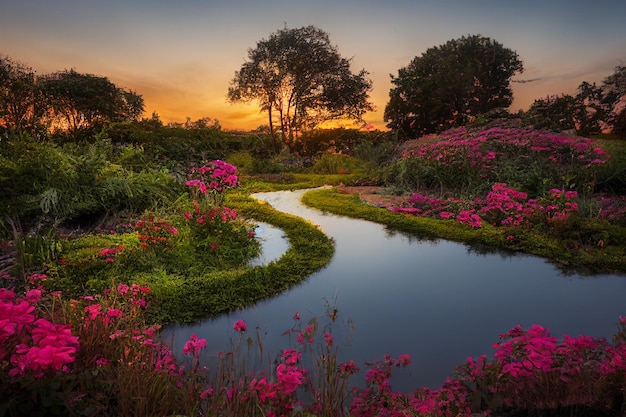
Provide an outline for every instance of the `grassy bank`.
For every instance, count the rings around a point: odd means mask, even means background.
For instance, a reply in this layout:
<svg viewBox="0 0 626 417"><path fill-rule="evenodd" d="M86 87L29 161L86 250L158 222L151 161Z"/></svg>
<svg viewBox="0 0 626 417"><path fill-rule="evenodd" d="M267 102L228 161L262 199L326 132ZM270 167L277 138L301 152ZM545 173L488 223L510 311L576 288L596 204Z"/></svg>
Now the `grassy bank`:
<svg viewBox="0 0 626 417"><path fill-rule="evenodd" d="M445 239L465 243L469 245L479 245L487 250L504 250L521 252L540 256L561 266L596 273L607 273L611 272L626 273L626 232L624 228L604 223L582 220L572 226L575 236L588 235L597 236L595 242L602 238L614 243L610 246L576 246L563 240L562 236L553 236L535 229L518 228L514 229L496 227L486 224L477 229L453 220L443 220L426 217L417 217L394 212L364 203L358 195L341 194L335 189L322 189L308 192L303 197L303 203L316 209L344 216L363 219L382 224L391 229L409 233L421 239ZM509 238L515 233L515 241Z"/></svg>

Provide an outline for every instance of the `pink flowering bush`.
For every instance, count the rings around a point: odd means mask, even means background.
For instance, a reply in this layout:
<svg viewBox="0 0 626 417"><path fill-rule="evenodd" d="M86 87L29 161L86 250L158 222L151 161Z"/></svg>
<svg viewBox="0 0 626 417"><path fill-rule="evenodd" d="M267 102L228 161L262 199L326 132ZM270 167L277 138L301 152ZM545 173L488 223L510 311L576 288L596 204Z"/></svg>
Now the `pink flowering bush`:
<svg viewBox="0 0 626 417"><path fill-rule="evenodd" d="M401 207L390 207L391 211L423 217L430 217L444 219L454 219L458 222L465 223L474 228L480 228L484 222L497 227L512 227L540 225L552 229L567 222L570 217L578 212L578 193L574 191L565 191L557 189L550 189L547 196L529 200L527 193L513 189L502 183L496 183L484 199L476 198L470 201L464 201L456 199L439 200L416 193L409 197Z"/></svg>
<svg viewBox="0 0 626 417"><path fill-rule="evenodd" d="M193 251L204 255L207 266L216 267L225 263L237 264L243 262L244 258L253 257L258 250L258 243L254 238L254 234L247 222L238 218L237 211L226 206L211 206L205 209L197 202L193 201L193 210L183 212L184 223L188 230L188 236L193 244Z"/></svg>
<svg viewBox="0 0 626 417"><path fill-rule="evenodd" d="M526 191L538 195L553 187L562 188L565 179L587 187L594 187L594 167L605 162L609 157L604 150L594 145L591 139L579 137L572 137L539 130L495 127L485 130L470 129L463 127L407 142L396 181L411 189L424 188L428 189L437 187L457 190L463 193L475 190L481 190L484 184L493 184L505 178L507 182L517 184Z"/></svg>
<svg viewBox="0 0 626 417"><path fill-rule="evenodd" d="M608 222L622 226L626 226L626 196L623 195L619 196L599 196L600 203L599 218Z"/></svg>
<svg viewBox="0 0 626 417"><path fill-rule="evenodd" d="M201 198L205 199L214 205L222 205L224 201L224 197L227 190L237 187L240 183L236 174L237 168L233 165L227 163L221 160L214 160L201 167L193 167L189 175L189 179L185 183L192 191L192 197L197 200Z"/></svg>
<svg viewBox="0 0 626 417"><path fill-rule="evenodd" d="M31 288L22 297L10 289L0 288L0 383L0 396L4 410L11 415L77 415L96 413L107 415L155 415L165 412L170 414L188 412L193 406L185 397L184 387L189 383L182 377L184 369L177 364L174 356L168 348L156 340L158 326L147 326L143 320L143 310L146 305L145 296L150 293L150 288L136 285L120 284L101 295L84 296L76 300L61 300L58 293L48 293L41 287Z"/></svg>
<svg viewBox="0 0 626 417"><path fill-rule="evenodd" d="M38 308L40 303L49 302L57 295L45 294L46 301L41 287L28 290L22 297L11 290L0 287L0 362L7 361L8 377L23 377L31 375L38 379L59 373L66 373L70 370L69 366L75 361L77 351L79 347L78 337L72 334L71 325L64 323L55 323L42 316Z"/></svg>

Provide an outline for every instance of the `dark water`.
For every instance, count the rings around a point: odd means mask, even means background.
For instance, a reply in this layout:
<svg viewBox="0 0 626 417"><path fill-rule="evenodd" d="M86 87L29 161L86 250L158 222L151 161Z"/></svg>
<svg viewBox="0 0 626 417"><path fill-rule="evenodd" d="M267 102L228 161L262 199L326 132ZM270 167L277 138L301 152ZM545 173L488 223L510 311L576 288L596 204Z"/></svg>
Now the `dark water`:
<svg viewBox="0 0 626 417"><path fill-rule="evenodd" d="M392 389L406 392L423 386L438 387L468 356L493 355L492 344L498 341L498 335L517 325L527 327L535 323L547 327L554 336L583 334L611 339L620 315L626 314L626 277L615 275L598 275L591 277L563 273L540 258L520 255L480 254L464 245L442 240L434 242L422 241L389 231L379 224L326 214L304 207L299 200L304 191L255 194L277 209L303 217L320 226L336 243L336 253L329 265L294 288L276 297L246 309L190 326L178 326L164 330L164 337L172 342L174 351L179 353L192 332L208 340L207 356L213 356L219 351L228 350L233 323L238 319L246 320L251 331L257 326L265 335L265 352L278 353L293 344L282 333L294 325L293 316L297 310L304 321L314 316L324 316L327 302L339 309L338 319L331 328L342 360L354 359L364 371L363 362L381 359L384 354L410 354L413 364L392 378ZM286 250L285 239L274 229L262 229L280 243L273 248L270 243L263 255L270 259ZM349 322L354 323L354 330L348 332Z"/></svg>

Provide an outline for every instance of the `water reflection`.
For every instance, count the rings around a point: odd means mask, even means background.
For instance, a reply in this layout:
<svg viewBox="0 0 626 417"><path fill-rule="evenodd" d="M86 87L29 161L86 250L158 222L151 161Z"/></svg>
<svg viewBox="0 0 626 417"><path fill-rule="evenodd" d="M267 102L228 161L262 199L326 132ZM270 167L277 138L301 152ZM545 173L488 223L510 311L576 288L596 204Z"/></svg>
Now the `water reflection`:
<svg viewBox="0 0 626 417"><path fill-rule="evenodd" d="M298 310L304 320L313 315L325 315L325 303L337 304L340 321L332 329L336 341L340 344L340 359L364 362L382 358L387 353L395 356L408 352L414 361L407 371L392 378L392 388L407 391L426 385L433 387L439 386L467 356L492 355L491 345L498 340L498 335L517 325L527 327L535 323L543 325L555 336L583 334L611 338L620 314L626 314L623 295L626 289L626 279L616 275L597 275L594 280L565 278L559 269L540 258L525 255L477 253L464 245L444 240L426 241L390 231L377 224L323 213L303 206L299 200L304 191L260 193L255 196L278 209L307 219L319 225L336 242L336 253L329 265L285 293L246 309L190 326L177 326L166 330L165 335L171 338L175 352L179 352L191 333L195 333L209 341L209 356L227 348L233 324L239 318L246 320L251 330L257 327L265 334L265 352L277 352L289 346L289 340L282 333L293 326L292 315ZM356 326L352 333L348 319Z"/></svg>
<svg viewBox="0 0 626 417"><path fill-rule="evenodd" d="M273 261L278 260L289 248L289 243L285 234L282 230L263 222L257 222L255 229L255 236L259 241L261 247L261 251L259 255L248 262L248 265L253 266L261 266L266 265Z"/></svg>

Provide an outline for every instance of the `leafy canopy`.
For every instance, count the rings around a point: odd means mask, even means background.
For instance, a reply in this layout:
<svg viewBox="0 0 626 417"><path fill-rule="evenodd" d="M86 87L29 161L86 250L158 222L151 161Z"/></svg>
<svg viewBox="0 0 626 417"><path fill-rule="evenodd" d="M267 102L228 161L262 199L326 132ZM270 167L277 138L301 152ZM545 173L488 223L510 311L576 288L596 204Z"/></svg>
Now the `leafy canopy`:
<svg viewBox="0 0 626 417"><path fill-rule="evenodd" d="M74 135L82 129L93 127L102 122L129 121L137 120L144 111L144 102L141 96L132 91L127 91L119 88L107 78L89 74L84 74L71 70L66 70L40 77L39 86L47 111L46 118L49 125L54 128L66 129Z"/></svg>
<svg viewBox="0 0 626 417"><path fill-rule="evenodd" d="M262 111L267 111L270 129L276 150L279 150L275 130L279 129L283 144L289 148L294 145L299 131L314 127L325 121L346 118L361 121L365 112L374 109L368 99L372 84L367 77L368 73L364 69L354 75L350 69L350 60L340 56L336 47L331 45L328 34L312 25L296 29L283 29L271 34L269 38L258 41L256 48L248 50L248 59L235 74L227 95L230 102L240 102L259 101Z"/></svg>
<svg viewBox="0 0 626 417"><path fill-rule="evenodd" d="M7 57L0 56L0 126L9 127L19 130L33 129L36 117L35 112L37 100L37 95L35 89L36 76L33 70L22 63L14 61Z"/></svg>
<svg viewBox="0 0 626 417"><path fill-rule="evenodd" d="M412 137L444 130L453 126L463 125L469 118L497 109L509 107L512 102L512 91L510 87L510 80L513 75L523 71L523 66L516 53L490 38L476 35L448 41L442 45L430 48L420 56L414 58L408 66L400 69L397 77L392 76L392 87L384 117L391 129L398 130L405 136Z"/></svg>
<svg viewBox="0 0 626 417"><path fill-rule="evenodd" d="M626 66L618 66L611 75L605 78L600 86L583 81L580 85L576 96L565 95L549 97L535 100L525 115L526 121L536 128L546 128L556 131L575 129L579 135L594 135L606 130L622 136L626 133Z"/></svg>

